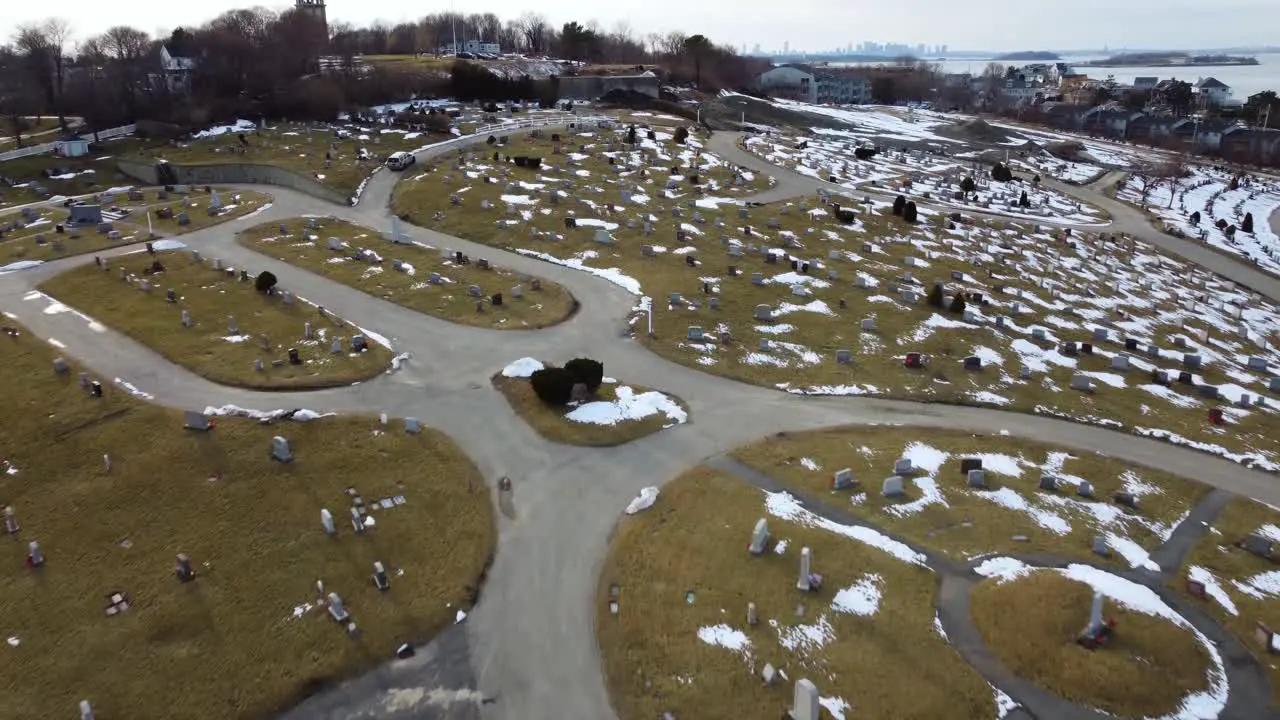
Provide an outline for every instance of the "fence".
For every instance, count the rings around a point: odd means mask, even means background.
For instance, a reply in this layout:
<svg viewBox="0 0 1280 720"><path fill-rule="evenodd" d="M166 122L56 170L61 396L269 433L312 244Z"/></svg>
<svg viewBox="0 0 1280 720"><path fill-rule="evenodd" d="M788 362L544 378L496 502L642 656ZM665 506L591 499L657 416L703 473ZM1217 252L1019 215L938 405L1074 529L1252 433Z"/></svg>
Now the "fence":
<svg viewBox="0 0 1280 720"><path fill-rule="evenodd" d="M59 141L47 143L20 148L0 153L0 162L26 157L50 153L55 151ZM102 130L97 133L98 139L103 140L130 134L136 131L136 124ZM77 136L83 139L93 139L93 132L84 132Z"/></svg>

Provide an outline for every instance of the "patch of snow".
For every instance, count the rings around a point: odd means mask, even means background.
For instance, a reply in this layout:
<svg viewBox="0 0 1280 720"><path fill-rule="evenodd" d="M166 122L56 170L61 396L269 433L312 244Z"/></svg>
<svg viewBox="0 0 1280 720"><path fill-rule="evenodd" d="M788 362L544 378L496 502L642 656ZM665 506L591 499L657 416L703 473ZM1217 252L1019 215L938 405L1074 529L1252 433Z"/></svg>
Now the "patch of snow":
<svg viewBox="0 0 1280 720"><path fill-rule="evenodd" d="M506 366L502 371L503 377L520 378L525 378L529 377L536 371L544 368L544 364L540 361L530 357L526 357L515 361Z"/></svg>
<svg viewBox="0 0 1280 720"><path fill-rule="evenodd" d="M840 524L817 515L803 507L795 497L785 492L773 493L765 492L766 510L773 516L793 522L803 526L814 527L850 538L881 550L905 562L928 568L925 555L915 551L905 544L868 527Z"/></svg>
<svg viewBox="0 0 1280 720"><path fill-rule="evenodd" d="M621 422L642 420L652 415L663 414L670 422L664 427L687 422L687 413L682 407L667 395L656 391L652 391L636 394L632 388L625 386L618 386L615 391L615 399L611 401L596 401L583 404L565 415L566 419L575 422L602 425L614 425Z"/></svg>
<svg viewBox="0 0 1280 720"><path fill-rule="evenodd" d="M881 587L884 581L879 574L870 573L862 576L852 585L837 592L832 602L832 608L838 612L849 613L864 616L871 616L877 612L882 596Z"/></svg>
<svg viewBox="0 0 1280 720"><path fill-rule="evenodd" d="M751 643L746 634L725 624L701 627L697 633L699 639L706 643L739 652L745 652L749 650Z"/></svg>
<svg viewBox="0 0 1280 720"><path fill-rule="evenodd" d="M1188 567L1188 576L1190 580L1202 583L1207 594L1233 616L1238 616L1238 611L1230 596L1219 583L1214 575L1208 569L1195 565Z"/></svg>

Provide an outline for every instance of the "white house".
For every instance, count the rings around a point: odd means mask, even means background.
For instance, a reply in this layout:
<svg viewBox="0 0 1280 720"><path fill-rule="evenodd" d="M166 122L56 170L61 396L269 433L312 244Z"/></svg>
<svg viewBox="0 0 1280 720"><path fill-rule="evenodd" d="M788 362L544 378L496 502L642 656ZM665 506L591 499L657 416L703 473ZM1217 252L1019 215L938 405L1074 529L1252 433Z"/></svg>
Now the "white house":
<svg viewBox="0 0 1280 720"><path fill-rule="evenodd" d="M1232 88L1213 77L1206 77L1199 80L1192 87L1192 92L1200 104L1227 105L1232 104Z"/></svg>
<svg viewBox="0 0 1280 720"><path fill-rule="evenodd" d="M161 73L170 91L177 92L189 88L190 77L196 67L196 60L192 57L176 54L166 45L161 45L159 54Z"/></svg>

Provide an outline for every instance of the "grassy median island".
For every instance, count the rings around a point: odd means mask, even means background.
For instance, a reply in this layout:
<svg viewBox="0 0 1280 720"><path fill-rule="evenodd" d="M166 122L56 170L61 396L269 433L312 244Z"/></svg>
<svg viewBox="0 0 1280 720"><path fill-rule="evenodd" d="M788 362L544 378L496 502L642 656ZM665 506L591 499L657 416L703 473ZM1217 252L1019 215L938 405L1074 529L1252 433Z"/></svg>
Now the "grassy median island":
<svg viewBox="0 0 1280 720"><path fill-rule="evenodd" d="M64 304L76 308L158 352L167 359L209 379L224 384L267 389L300 389L344 385L374 377L387 369L393 354L366 334L367 348L358 352L352 349L352 336L364 334L359 328L297 299L288 302L282 292L271 296L256 292L254 279L240 280L239 269L215 271L211 257L197 262L190 252L168 251L153 255L143 252L111 259L107 269L91 264L62 273L40 285L40 289ZM297 349L300 365L288 361L288 349ZM121 270L137 276L137 283L121 280ZM146 274L157 260L164 267L161 273ZM183 327L182 311L187 310L193 326ZM177 302L166 302L166 292L172 288ZM332 352L333 341L340 340L340 352ZM307 323L312 327L312 338L305 337ZM152 286L148 292L140 289L142 281ZM262 370L255 369L257 360L262 360ZM285 278L280 288L289 286Z"/></svg>
<svg viewBox="0 0 1280 720"><path fill-rule="evenodd" d="M587 400L560 405L547 403L538 397L528 375L534 368L544 366L541 362L527 358L512 364L492 377L492 383L503 395L516 413L538 433L552 442L585 446L614 446L626 443L688 421L687 409L679 399L644 387L621 384L610 378L600 384Z"/></svg>
<svg viewBox="0 0 1280 720"><path fill-rule="evenodd" d="M1280 707L1280 664L1257 639L1255 632L1259 622L1272 630L1280 629L1280 576L1275 563L1247 551L1237 544L1254 532L1275 542L1280 534L1280 510L1249 499L1238 498L1229 503L1213 523L1211 528L1192 549L1176 579L1170 582L1183 597L1191 597L1187 581L1195 580L1206 584L1207 596L1193 600L1232 633L1244 646L1256 656L1270 679L1274 706Z"/></svg>
<svg viewBox="0 0 1280 720"><path fill-rule="evenodd" d="M1014 674L1038 684L1068 700L1124 717L1163 717L1176 713L1186 695L1209 689L1210 656L1192 632L1161 618L1126 609L1117 602L1105 603L1103 617L1116 623L1115 633L1104 647L1090 651L1077 644L1076 639L1088 622L1093 591L1088 585L1047 570L1002 582L987 580L972 591L972 616L991 653Z"/></svg>
<svg viewBox="0 0 1280 720"><path fill-rule="evenodd" d="M824 698L864 717L930 720L937 718L990 718L997 714L992 690L934 629L937 576L875 547L823 530L780 519L766 512L763 494L740 481L706 468L695 468L663 487L654 507L622 520L613 539L600 579L597 632L613 705L623 720L644 720L670 712L677 718L776 718L790 707L795 681L810 678ZM752 557L746 550L756 519L768 515L769 529L785 550ZM811 547L814 573L823 574L823 588L804 594L796 588L800 548ZM760 680L766 662L787 675L770 687ZM759 625L747 625L747 602L756 603ZM616 586L618 614L611 614L609 604Z"/></svg>
<svg viewBox="0 0 1280 720"><path fill-rule="evenodd" d="M528 277L497 266L480 267L481 258L471 258L466 265L444 257L435 249L415 244L394 244L382 239L380 231L332 218L313 218L258 225L239 234L239 242L253 250L407 308L453 322L480 327L511 330L544 328L566 320L577 309L576 299L561 285ZM338 250L329 250L331 237L341 243ZM479 298L470 294L472 285L480 290ZM501 305L493 303L495 294L503 295ZM363 248L373 251L370 256L357 255Z"/></svg>
<svg viewBox="0 0 1280 720"><path fill-rule="evenodd" d="M400 642L426 642L471 603L495 544L489 494L478 470L445 435L432 430L407 435L397 422L381 429L376 418L324 417L304 423L221 417L211 433L183 430L183 414L136 401L103 377L104 396L95 400L77 384L77 368L55 375L50 346L17 327L17 338L2 336L7 370L0 382L6 402L0 429L0 506L11 506L20 529L15 541L3 543L0 644L0 717L49 718L73 715L78 701L88 698L97 716L202 720L270 717L318 688L384 662ZM359 536L350 527L348 487L357 490L367 507L391 497L391 507L369 510L373 523ZM338 593L360 632L351 637L319 601L330 592ZM287 438L296 459L286 465L269 459L275 435ZM175 556L187 553L197 578L184 584L175 577ZM38 541L46 563L35 570L24 566L29 541ZM391 588L379 593L371 580L375 560L385 565ZM130 609L108 617L108 594L124 593ZM334 538L323 533L320 509L331 510L338 530Z"/></svg>
<svg viewBox="0 0 1280 720"><path fill-rule="evenodd" d="M137 190L133 196L125 192L84 199L87 204L100 204L104 213L104 218L118 234L115 238L95 227L66 228L59 234L55 227L68 219L68 211L60 204L35 206L23 213L16 212L0 215L0 229L9 228L0 235L0 264L23 260L47 261L145 241L151 232L158 236L171 236L190 233L242 217L270 205L271 197L261 192L214 187L211 194L198 190L184 196L171 193L164 199L160 189ZM221 209L215 214L210 214L209 207L216 193ZM186 212L188 223L182 224L177 217Z"/></svg>
<svg viewBox="0 0 1280 720"><path fill-rule="evenodd" d="M735 459L820 502L854 514L918 544L958 558L996 552L1020 554L1043 553L1105 563L1090 547L1095 536L1112 537L1113 562L1139 565L1208 490L1206 486L1162 472L1089 453L1062 451L1053 447L1008 436L979 435L934 429L911 431L899 427L849 427L780 434L733 451ZM904 480L905 497L893 499L882 497L883 481L894 473L896 461L908 456L919 470ZM962 458L982 457L989 489L972 489L960 468ZM840 490L832 489L834 472L848 467L859 486ZM1138 509L1129 511L1113 502L1114 493L1127 490L1138 496ZM1038 488L1045 473L1059 477L1059 488L1051 494ZM1094 500L1077 496L1081 480L1093 485Z"/></svg>

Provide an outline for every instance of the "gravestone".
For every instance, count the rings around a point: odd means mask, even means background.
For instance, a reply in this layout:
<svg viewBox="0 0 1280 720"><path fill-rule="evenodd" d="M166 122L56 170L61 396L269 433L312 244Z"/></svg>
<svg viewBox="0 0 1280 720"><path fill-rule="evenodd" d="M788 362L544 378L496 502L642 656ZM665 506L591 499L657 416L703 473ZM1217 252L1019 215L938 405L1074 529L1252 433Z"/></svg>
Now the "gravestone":
<svg viewBox="0 0 1280 720"><path fill-rule="evenodd" d="M1052 492L1057 490L1058 479L1055 476L1048 474L1042 474L1039 483L1039 489Z"/></svg>
<svg viewBox="0 0 1280 720"><path fill-rule="evenodd" d="M176 558L176 565L175 572L177 579L181 582L189 582L195 579L195 573L191 566L190 557L185 554L178 554Z"/></svg>
<svg viewBox="0 0 1280 720"><path fill-rule="evenodd" d="M872 317L862 319L860 328L862 332L874 332L876 329L876 318Z"/></svg>
<svg viewBox="0 0 1280 720"><path fill-rule="evenodd" d="M406 433L416 435L421 433L422 429L422 425L419 419L414 417L407 417L404 421L404 426Z"/></svg>
<svg viewBox="0 0 1280 720"><path fill-rule="evenodd" d="M320 516L323 530L326 534L332 536L336 535L336 530L331 512L327 509L322 509L320 512Z"/></svg>
<svg viewBox="0 0 1280 720"><path fill-rule="evenodd" d="M1077 495L1086 498L1092 498L1094 495L1094 489L1092 483L1085 481L1081 481L1077 487Z"/></svg>
<svg viewBox="0 0 1280 720"><path fill-rule="evenodd" d="M838 364L850 364L852 361L852 355L850 350L846 349L838 349L835 356Z"/></svg>
<svg viewBox="0 0 1280 720"><path fill-rule="evenodd" d="M1271 559L1273 555L1273 542L1266 537L1256 533L1252 533L1243 539L1241 546L1245 551L1262 558L1267 559Z"/></svg>
<svg viewBox="0 0 1280 720"><path fill-rule="evenodd" d="M81 700L79 704L79 709L81 717L81 720L94 720L94 714L91 705L88 700Z"/></svg>
<svg viewBox="0 0 1280 720"><path fill-rule="evenodd" d="M52 363L55 373L60 374L64 374L68 372L70 367L67 361L61 357L55 357Z"/></svg>
<svg viewBox="0 0 1280 720"><path fill-rule="evenodd" d="M1132 509L1136 509L1138 504L1138 498L1132 493L1122 491L1114 493L1114 501L1118 504Z"/></svg>
<svg viewBox="0 0 1280 720"><path fill-rule="evenodd" d="M985 477L985 471L980 469L977 469L967 472L967 482L970 487L981 489L986 489L987 485Z"/></svg>
<svg viewBox="0 0 1280 720"><path fill-rule="evenodd" d="M833 489L838 490L846 489L854 485L854 479L850 468L845 468L836 471L833 475L832 485Z"/></svg>
<svg viewBox="0 0 1280 720"><path fill-rule="evenodd" d="M1073 376L1069 386L1073 389L1085 392L1093 392L1093 380L1088 376L1078 374Z"/></svg>
<svg viewBox="0 0 1280 720"><path fill-rule="evenodd" d="M184 429L199 431L208 431L213 428L213 424L207 415L199 411L186 411L184 418Z"/></svg>
<svg viewBox="0 0 1280 720"><path fill-rule="evenodd" d="M1129 356L1124 353L1120 353L1112 357L1111 362L1111 369L1122 372L1127 372L1129 368Z"/></svg>
<svg viewBox="0 0 1280 720"><path fill-rule="evenodd" d="M272 440L271 455L272 459L284 463L292 462L293 454L287 440L281 436L274 436Z"/></svg>
<svg viewBox="0 0 1280 720"><path fill-rule="evenodd" d="M1091 549L1093 553L1101 557L1110 557L1111 551L1104 537L1100 536L1096 536L1092 539Z"/></svg>
<svg viewBox="0 0 1280 720"><path fill-rule="evenodd" d="M797 589L807 593L811 588L811 569L812 553L810 547L802 547L800 555L800 560L799 575L797 583Z"/></svg>
<svg viewBox="0 0 1280 720"><path fill-rule="evenodd" d="M372 580L375 586L379 591L385 591L389 589L389 581L382 561L374 561L373 566Z"/></svg>
<svg viewBox="0 0 1280 720"><path fill-rule="evenodd" d="M28 544L27 562L29 567L36 568L43 566L45 559L37 541L32 540Z"/></svg>
<svg viewBox="0 0 1280 720"><path fill-rule="evenodd" d="M10 506L6 506L3 511L5 532L10 535L16 534L21 529L15 518L13 508Z"/></svg>
<svg viewBox="0 0 1280 720"><path fill-rule="evenodd" d="M904 493L903 477L897 475L893 475L884 480L882 486L882 496L886 498L895 498L902 497Z"/></svg>
<svg viewBox="0 0 1280 720"><path fill-rule="evenodd" d="M365 524L361 512L363 505L361 504L350 508L351 521L353 529L358 535L365 531Z"/></svg>
<svg viewBox="0 0 1280 720"><path fill-rule="evenodd" d="M960 472L966 476L973 470L978 470L982 469L982 458L961 458Z"/></svg>
<svg viewBox="0 0 1280 720"><path fill-rule="evenodd" d="M753 555L760 555L766 550L770 537L767 527L767 522L765 518L760 518L757 522L753 530L749 547L749 553Z"/></svg>
<svg viewBox="0 0 1280 720"><path fill-rule="evenodd" d="M347 622L349 614L345 609L341 598L335 591L328 594L328 612L333 619L339 623Z"/></svg>
<svg viewBox="0 0 1280 720"><path fill-rule="evenodd" d="M791 720L820 720L820 697L816 687L809 679L800 679L795 686L792 707L789 714Z"/></svg>
<svg viewBox="0 0 1280 720"><path fill-rule="evenodd" d="M699 326L688 326L687 333L687 339L693 341L702 341L704 338L703 329Z"/></svg>

